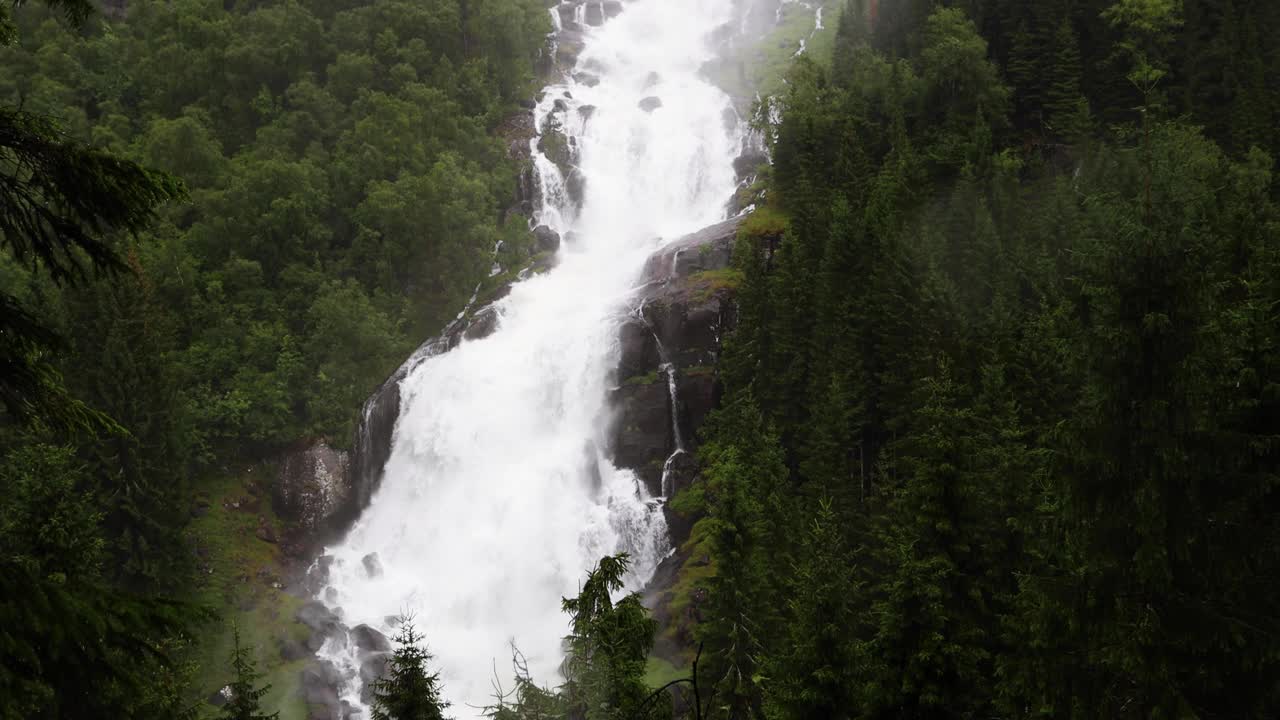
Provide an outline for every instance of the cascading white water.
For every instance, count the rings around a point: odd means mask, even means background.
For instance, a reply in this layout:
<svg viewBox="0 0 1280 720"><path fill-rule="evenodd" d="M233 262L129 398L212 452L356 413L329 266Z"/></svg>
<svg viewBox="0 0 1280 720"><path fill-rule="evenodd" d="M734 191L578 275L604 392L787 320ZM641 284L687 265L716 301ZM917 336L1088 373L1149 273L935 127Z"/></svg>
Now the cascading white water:
<svg viewBox="0 0 1280 720"><path fill-rule="evenodd" d="M661 243L722 219L735 183L730 161L740 145L742 128L726 127L730 100L701 76L699 68L713 56L707 37L731 17L734 0L631 0L619 16L588 32L578 63L600 79L593 87L570 80L548 88L536 111L542 128L551 112L576 141L578 166L586 182L580 209L574 206L559 169L544 157L536 158L545 198L538 220L569 236L552 272L520 282L500 304L497 332L420 363L401 383L402 407L381 487L344 542L327 550L334 560L322 598L351 627L364 623L393 635L390 618L410 612L436 658L453 714L463 718L491 700L493 674L509 679L510 643L518 645L537 681L555 685L568 623L559 606L603 555L626 550L635 560L634 586L645 582L667 548L662 514L631 472L615 469L604 454L609 373L617 361L617 327L644 261ZM359 709L358 652L335 638L320 653L352 677L345 699ZM639 101L657 95L663 106L646 113ZM381 572L371 572L361 560L377 552Z"/></svg>

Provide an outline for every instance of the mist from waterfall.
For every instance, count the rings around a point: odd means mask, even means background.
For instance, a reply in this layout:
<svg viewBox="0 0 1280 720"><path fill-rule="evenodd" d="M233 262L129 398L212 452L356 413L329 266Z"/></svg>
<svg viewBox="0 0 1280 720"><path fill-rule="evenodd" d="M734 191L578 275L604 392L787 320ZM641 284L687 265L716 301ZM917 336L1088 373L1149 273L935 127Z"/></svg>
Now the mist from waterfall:
<svg viewBox="0 0 1280 720"><path fill-rule="evenodd" d="M631 472L614 468L607 455L608 393L618 353L617 328L644 261L661 243L722 219L736 183L731 166L744 130L725 94L705 81L699 70L713 56L709 35L732 18L733 0L631 0L621 14L597 28L588 28L576 79L548 87L535 112L541 131L553 115L574 139L578 167L585 181L581 207L575 207L560 169L539 154L536 159L545 202L536 219L565 235L554 270L518 283L498 305L499 326L493 334L422 362L401 383L401 411L381 486L345 541L326 550L334 559L322 598L351 627L364 623L393 636L392 618L410 612L427 640L455 716L466 717L491 700L494 675L510 688L510 644L519 646L536 681L556 686L568 620L559 607L603 555L629 551L635 561L632 586L642 586L669 548L660 507ZM345 699L359 708L358 656L355 649L332 639L320 652L350 677ZM660 97L662 107L647 113L640 105L648 97ZM361 561L376 552L381 572Z"/></svg>

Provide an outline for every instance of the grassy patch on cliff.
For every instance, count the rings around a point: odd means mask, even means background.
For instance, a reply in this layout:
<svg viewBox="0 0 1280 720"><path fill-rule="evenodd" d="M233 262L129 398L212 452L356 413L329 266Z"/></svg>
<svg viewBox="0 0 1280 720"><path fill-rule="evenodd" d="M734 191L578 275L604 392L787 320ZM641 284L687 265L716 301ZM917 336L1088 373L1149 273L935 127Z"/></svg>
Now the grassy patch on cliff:
<svg viewBox="0 0 1280 720"><path fill-rule="evenodd" d="M228 660L232 649L232 627L238 627L244 644L251 647L264 683L273 686L263 700L264 709L280 712L281 720L303 720L307 710L299 694L301 672L306 660L287 661L282 655L282 646L304 644L310 631L293 618L304 601L283 591L287 560L278 544L259 538L260 527L269 530L262 535L281 537L285 525L270 508L269 481L273 468L256 464L235 474L211 480L202 486L198 499L204 513L190 524L188 538L196 552L201 581L191 590L191 599L217 612L217 620L206 625L191 650L190 660L197 666L195 690L201 703L233 678Z"/></svg>
<svg viewBox="0 0 1280 720"><path fill-rule="evenodd" d="M679 667L666 660L651 655L647 660L644 680L649 687L656 690L675 680L688 677L690 673L688 669Z"/></svg>
<svg viewBox="0 0 1280 720"><path fill-rule="evenodd" d="M643 374L632 376L623 381L623 386L642 386L654 384L660 380L658 371L653 371Z"/></svg>
<svg viewBox="0 0 1280 720"><path fill-rule="evenodd" d="M772 95L781 92L784 86L783 80L804 39L805 53L824 65L829 63L834 47L834 38L841 7L839 0L823 0L823 30L816 30L816 12L797 3L784 5L782 9L782 22L773 31L754 46L749 53L747 62L753 82L762 95Z"/></svg>
<svg viewBox="0 0 1280 720"><path fill-rule="evenodd" d="M740 286L744 279L743 272L733 268L722 268L720 269L704 271L691 275L688 282L692 297L699 302L705 301L720 291L734 291Z"/></svg>
<svg viewBox="0 0 1280 720"><path fill-rule="evenodd" d="M835 32L842 6L841 0L820 0L812 10L796 2L783 5L779 23L763 36L745 46L736 56L718 65L713 74L714 81L731 94L740 97L751 97L758 93L762 95L776 95L784 89L784 78L804 40L806 54L824 64L829 62L834 48ZM816 29L816 7L819 3L823 9L823 30Z"/></svg>
<svg viewBox="0 0 1280 720"><path fill-rule="evenodd" d="M766 205L758 208L745 219L739 229L739 237L744 237L757 239L779 237L783 235L789 228L790 224L789 217L783 212L770 205Z"/></svg>

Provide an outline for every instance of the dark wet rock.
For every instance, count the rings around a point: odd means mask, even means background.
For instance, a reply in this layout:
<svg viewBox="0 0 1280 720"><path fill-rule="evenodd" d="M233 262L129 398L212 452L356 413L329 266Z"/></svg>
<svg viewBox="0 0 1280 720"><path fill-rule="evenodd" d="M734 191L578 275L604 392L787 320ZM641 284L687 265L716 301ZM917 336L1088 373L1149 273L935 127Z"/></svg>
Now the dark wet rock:
<svg viewBox="0 0 1280 720"><path fill-rule="evenodd" d="M338 671L329 663L318 660L310 664L302 671L301 690L308 712L308 718L315 720L332 720L343 717L343 705L339 697L339 689L342 684L342 678Z"/></svg>
<svg viewBox="0 0 1280 720"><path fill-rule="evenodd" d="M580 84L589 88L593 88L599 85L601 81L597 74L586 72L580 72L574 74L573 78Z"/></svg>
<svg viewBox="0 0 1280 720"><path fill-rule="evenodd" d="M619 333L620 352L617 375L621 379L627 379L653 372L661 363L654 332L641 317L631 316L621 327Z"/></svg>
<svg viewBox="0 0 1280 720"><path fill-rule="evenodd" d="M558 166L565 173L572 165L574 160L573 149L569 141L570 139L563 131L559 121L548 122L538 140L538 148L550 161Z"/></svg>
<svg viewBox="0 0 1280 720"><path fill-rule="evenodd" d="M596 112L597 107L593 105L584 105L579 107L577 111L584 122L590 120Z"/></svg>
<svg viewBox="0 0 1280 720"><path fill-rule="evenodd" d="M622 13L623 9L622 1L617 0L604 0L602 3L604 13L607 18L612 19Z"/></svg>
<svg viewBox="0 0 1280 720"><path fill-rule="evenodd" d="M615 415L611 447L616 465L635 471L654 495L660 495L663 468L676 449L672 402L687 456L677 458L675 485L685 487L698 475L694 456L697 434L708 413L718 404L720 391L714 367L719 357L721 340L737 318L731 288L715 274L728 268L741 219L732 219L667 244L647 261L643 276L644 284L632 300L632 314L619 328L619 359L615 376L619 385L612 398ZM668 362L675 372L676 392L672 401L665 368Z"/></svg>
<svg viewBox="0 0 1280 720"><path fill-rule="evenodd" d="M279 472L272 486L272 507L282 519L294 523L306 533L318 534L335 528L351 518L358 512L357 492L350 474L351 466L348 452L333 449L322 441L286 453L281 462ZM259 527L259 538L275 543L271 528Z"/></svg>
<svg viewBox="0 0 1280 720"><path fill-rule="evenodd" d="M642 278L648 288L641 298L676 293L688 289L673 281L706 271L725 269L729 266L736 237L743 218L735 217L669 243L653 254L646 262ZM671 286L664 288L653 288L665 283Z"/></svg>
<svg viewBox="0 0 1280 720"><path fill-rule="evenodd" d="M278 543L278 538L273 528L269 525L265 519L260 519L259 524L255 532L255 536L260 540L272 544Z"/></svg>
<svg viewBox="0 0 1280 720"><path fill-rule="evenodd" d="M350 630L349 635L350 642L363 653L375 653L391 651L392 647L390 640L379 631L366 624L362 624Z"/></svg>
<svg viewBox="0 0 1280 720"><path fill-rule="evenodd" d="M561 112L567 112L569 108L568 103L563 99L557 98L553 103L554 111Z"/></svg>
<svg viewBox="0 0 1280 720"><path fill-rule="evenodd" d="M279 643L279 649L281 658L287 662L299 660L313 656L314 651L309 648L306 643L296 640L288 638L282 638Z"/></svg>
<svg viewBox="0 0 1280 720"><path fill-rule="evenodd" d="M361 693L361 701L367 704L371 702L375 683L386 676L391 656L391 652L374 652L364 656L360 664L359 673L362 684Z"/></svg>
<svg viewBox="0 0 1280 720"><path fill-rule="evenodd" d="M669 497L673 497L681 491L688 488L693 483L699 472L699 466L693 454L682 450L677 450L665 461L663 469L663 483ZM678 533L682 541L687 538L687 533ZM672 533L673 537L678 537L677 533L673 529Z"/></svg>
<svg viewBox="0 0 1280 720"><path fill-rule="evenodd" d="M207 703L215 707L222 707L231 701L233 694L230 685L226 685L213 693L206 699Z"/></svg>
<svg viewBox="0 0 1280 720"><path fill-rule="evenodd" d="M365 555L362 559L362 564L369 578L376 578L382 575L382 568L378 554L375 552Z"/></svg>
<svg viewBox="0 0 1280 720"><path fill-rule="evenodd" d="M641 100L638 104L640 109L646 112L652 112L662 107L663 105L661 98L654 96L650 96Z"/></svg>
<svg viewBox="0 0 1280 720"><path fill-rule="evenodd" d="M651 89L661 83L661 75L655 71L652 71L647 75L644 87L645 91ZM660 107L660 100L659 105Z"/></svg>
<svg viewBox="0 0 1280 720"><path fill-rule="evenodd" d="M490 305L476 312L471 319L462 335L466 340L479 340L487 337L493 333L497 328L500 315L496 306ZM507 288L505 294L511 290Z"/></svg>
<svg viewBox="0 0 1280 720"><path fill-rule="evenodd" d="M575 19L575 5L571 4L563 3L557 7L560 16L562 32L580 29Z"/></svg>
<svg viewBox="0 0 1280 720"><path fill-rule="evenodd" d="M758 169L769 162L768 155L762 150L749 149L735 159L733 165L739 182L755 175Z"/></svg>
<svg viewBox="0 0 1280 720"><path fill-rule="evenodd" d="M611 451L616 466L632 469L654 497L661 495L662 464L674 449L668 384L663 376L655 375L629 379L611 393L611 403L616 412Z"/></svg>
<svg viewBox="0 0 1280 720"><path fill-rule="evenodd" d="M308 596L315 596L328 584L330 572L334 560L333 556L325 555L316 559L308 568L302 580L302 586Z"/></svg>
<svg viewBox="0 0 1280 720"><path fill-rule="evenodd" d="M580 208L584 200L586 179L584 173L579 169L575 167L568 174L565 179L565 189L571 200Z"/></svg>
<svg viewBox="0 0 1280 720"><path fill-rule="evenodd" d="M536 252L557 252L561 243L561 238L559 234L546 225L540 225L533 230L533 234L535 239Z"/></svg>
<svg viewBox="0 0 1280 720"><path fill-rule="evenodd" d="M603 25L605 18L605 13L601 2L597 1L588 2L585 9L584 18L586 24L593 27Z"/></svg>
<svg viewBox="0 0 1280 720"><path fill-rule="evenodd" d="M343 631L339 618L320 602L313 601L300 608L294 618L308 628L311 632L306 644L307 648L313 653L319 650L326 640L339 635Z"/></svg>
<svg viewBox="0 0 1280 720"><path fill-rule="evenodd" d="M671 497L693 485L699 479L700 467L694 455L688 452L677 452L668 458L664 466L664 482L671 492ZM697 517L676 512L669 503L664 505L663 510L671 541L673 546L680 547L688 540Z"/></svg>
<svg viewBox="0 0 1280 720"><path fill-rule="evenodd" d="M578 26L571 21L565 24L565 28L557 37L557 47L556 60L559 65L566 70L572 69L576 63L584 47L584 37L581 32L574 29Z"/></svg>

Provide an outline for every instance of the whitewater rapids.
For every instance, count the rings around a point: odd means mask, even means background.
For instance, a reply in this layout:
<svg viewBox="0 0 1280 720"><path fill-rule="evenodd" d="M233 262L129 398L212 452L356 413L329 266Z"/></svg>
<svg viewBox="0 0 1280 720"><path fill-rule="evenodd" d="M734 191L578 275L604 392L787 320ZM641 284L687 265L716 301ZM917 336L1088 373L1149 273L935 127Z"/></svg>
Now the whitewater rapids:
<svg viewBox="0 0 1280 720"><path fill-rule="evenodd" d="M709 35L733 16L733 0L631 0L620 15L587 32L577 69L600 80L580 83L572 79L547 87L535 113L542 131L553 115L576 140L576 160L585 182L582 206L574 207L559 168L534 151L544 201L536 219L567 236L552 272L520 282L500 304L497 332L423 362L402 381L402 407L381 486L347 538L326 552L334 558L328 587L319 594L350 628L365 623L393 637L392 617L411 612L434 657L453 716L465 717L492 701L494 678L510 688L510 644L518 645L536 682L556 686L568 620L559 607L603 555L629 551L635 561L632 586L644 584L669 547L661 511L631 472L615 469L606 455L610 372L618 360L618 324L645 260L661 243L721 220L736 184L731 165L744 131L726 95L703 78L700 68L714 57ZM331 639L320 652L348 675L345 700L361 711L357 650ZM361 559L376 552L382 571L370 573ZM662 107L647 113L640 105L648 96L661 98Z"/></svg>

